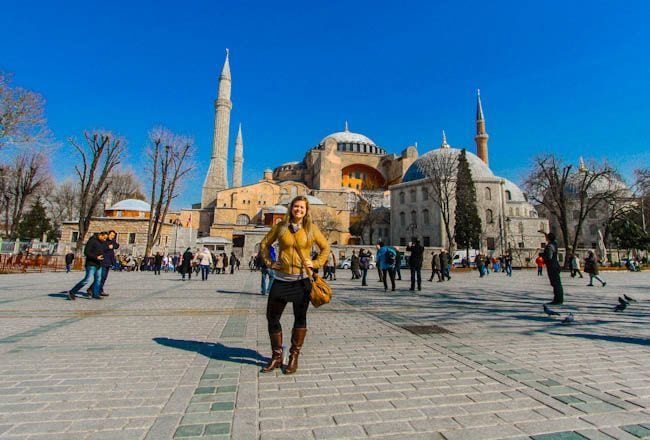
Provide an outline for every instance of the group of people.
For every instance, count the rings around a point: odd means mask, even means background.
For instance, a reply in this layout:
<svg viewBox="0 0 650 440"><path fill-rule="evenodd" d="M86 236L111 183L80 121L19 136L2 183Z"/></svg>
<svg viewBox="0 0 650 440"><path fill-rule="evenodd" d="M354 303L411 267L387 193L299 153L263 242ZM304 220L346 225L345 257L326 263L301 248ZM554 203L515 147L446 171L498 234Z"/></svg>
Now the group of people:
<svg viewBox="0 0 650 440"><path fill-rule="evenodd" d="M439 283L440 282L452 280L450 274L452 263L452 259L450 253L445 250L441 250L439 253L433 252L430 254L432 255L431 262L431 268L432 272L429 280L431 283L436 276Z"/></svg>
<svg viewBox="0 0 650 440"><path fill-rule="evenodd" d="M84 249L84 254L86 258L85 267L85 277L75 285L71 290L67 291L67 296L69 300L75 300L78 293L85 285L91 283L86 293L87 298L102 299L110 295L103 290L111 268L116 263L115 250L119 248L119 244L116 239L117 233L113 230L109 231L102 231L93 235L88 241ZM68 273L75 255L70 259L66 254L66 268Z"/></svg>
<svg viewBox="0 0 650 440"><path fill-rule="evenodd" d="M240 266L240 261L237 257L234 252L231 252L229 257L225 252L215 254L205 247L193 253L191 248L188 247L184 253L180 256L177 268L177 270L181 275L183 282L187 276L190 281L193 273L201 273L201 279L204 281L208 280L209 273L216 274L224 274L228 273L233 274L235 270L239 270Z"/></svg>

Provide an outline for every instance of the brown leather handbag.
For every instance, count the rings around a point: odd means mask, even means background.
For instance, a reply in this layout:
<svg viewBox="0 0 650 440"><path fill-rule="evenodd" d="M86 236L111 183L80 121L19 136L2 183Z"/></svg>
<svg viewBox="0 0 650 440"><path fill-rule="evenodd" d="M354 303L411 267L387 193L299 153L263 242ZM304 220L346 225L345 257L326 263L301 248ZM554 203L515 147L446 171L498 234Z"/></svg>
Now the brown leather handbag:
<svg viewBox="0 0 650 440"><path fill-rule="evenodd" d="M327 284L325 280L316 273L315 273L309 268L305 266L305 261L303 256L296 244L294 239L294 247L302 262L303 266L306 270L310 284L309 292L311 304L315 307L320 307L321 305L329 303L331 301L332 291L331 287Z"/></svg>

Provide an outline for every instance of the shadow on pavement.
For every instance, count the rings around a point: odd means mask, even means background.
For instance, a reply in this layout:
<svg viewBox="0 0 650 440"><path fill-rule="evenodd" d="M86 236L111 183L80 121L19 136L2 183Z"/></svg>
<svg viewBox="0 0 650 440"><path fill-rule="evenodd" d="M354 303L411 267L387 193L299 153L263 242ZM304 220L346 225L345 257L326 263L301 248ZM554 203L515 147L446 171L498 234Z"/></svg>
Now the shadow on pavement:
<svg viewBox="0 0 650 440"><path fill-rule="evenodd" d="M249 349L236 347L230 347L220 343L216 343L188 340L180 340L161 337L152 338L158 344L183 350L196 352L210 358L230 362L255 365L260 367L266 365L266 358L260 355L257 351Z"/></svg>
<svg viewBox="0 0 650 440"><path fill-rule="evenodd" d="M650 340L648 339L633 337L618 336L608 335L588 334L582 333L568 333L566 334L557 334L558 336L575 337L596 340L633 344L648 346L650 345Z"/></svg>

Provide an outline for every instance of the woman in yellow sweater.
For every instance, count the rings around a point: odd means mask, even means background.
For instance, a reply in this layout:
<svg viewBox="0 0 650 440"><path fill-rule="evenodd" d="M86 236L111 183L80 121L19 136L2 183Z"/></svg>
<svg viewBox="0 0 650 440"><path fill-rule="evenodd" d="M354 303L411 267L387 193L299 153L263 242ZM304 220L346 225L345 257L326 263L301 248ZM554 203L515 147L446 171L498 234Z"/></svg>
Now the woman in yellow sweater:
<svg viewBox="0 0 650 440"><path fill-rule="evenodd" d="M310 283L306 268L317 269L323 266L330 252L330 246L316 224L312 222L309 212L309 204L306 196L297 196L292 201L284 219L272 228L260 244L262 257L266 266L275 270L275 278L268 299L266 315L271 344L272 356L268 364L261 371L268 372L282 366L283 358L281 316L288 302L293 303L294 323L291 339L290 356L284 374L294 374L298 367L298 359L307 331L306 315L310 303L309 298ZM279 245L278 261L274 262L270 259L269 247L277 241ZM314 243L319 249L318 257L314 260L309 257Z"/></svg>

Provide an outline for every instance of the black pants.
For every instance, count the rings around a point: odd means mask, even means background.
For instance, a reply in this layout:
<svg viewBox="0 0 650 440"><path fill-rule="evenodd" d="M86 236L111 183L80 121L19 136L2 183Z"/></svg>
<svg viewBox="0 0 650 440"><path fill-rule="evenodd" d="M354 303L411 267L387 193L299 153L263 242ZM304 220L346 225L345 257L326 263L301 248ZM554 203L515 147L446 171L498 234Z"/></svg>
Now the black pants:
<svg viewBox="0 0 650 440"><path fill-rule="evenodd" d="M288 282L275 279L272 285L267 304L267 309L266 314L269 334L275 334L282 331L280 320L283 312L288 302L293 302L294 323L293 328L307 328L307 322L306 315L310 303L308 294L305 288L305 283L301 280Z"/></svg>
<svg viewBox="0 0 650 440"><path fill-rule="evenodd" d="M415 285L417 280L417 286L418 290L421 290L422 279L421 278L421 268L410 268L411 276L411 286L410 290L415 290Z"/></svg>
<svg viewBox="0 0 650 440"><path fill-rule="evenodd" d="M360 270L362 275L361 277L362 281L362 286L367 286L367 277L368 269L366 268Z"/></svg>
<svg viewBox="0 0 650 440"><path fill-rule="evenodd" d="M391 290L395 291L395 269L393 268L389 268L387 269L382 269L382 278L385 289L386 291L387 289L387 273L390 278L391 284Z"/></svg>
<svg viewBox="0 0 650 440"><path fill-rule="evenodd" d="M563 292L563 288L560 277L560 268L547 267L547 272L550 283L553 288L554 297L552 302L560 304L563 303L563 298L564 294Z"/></svg>

